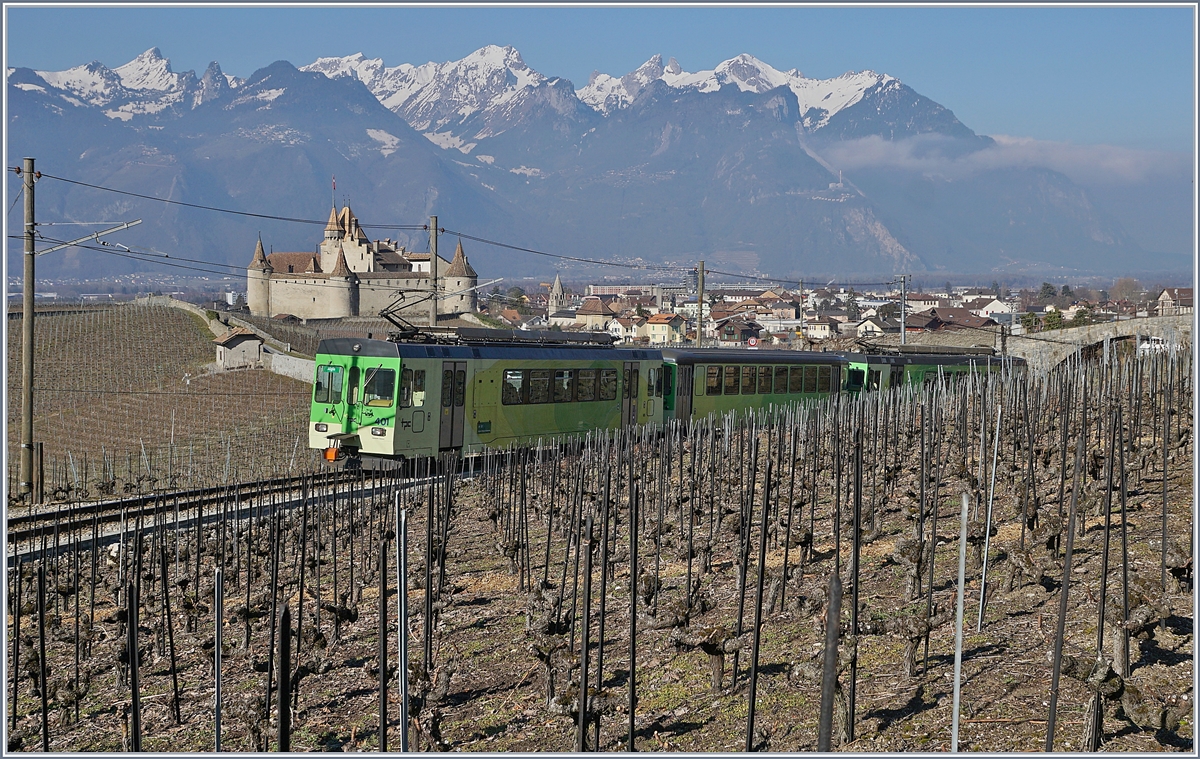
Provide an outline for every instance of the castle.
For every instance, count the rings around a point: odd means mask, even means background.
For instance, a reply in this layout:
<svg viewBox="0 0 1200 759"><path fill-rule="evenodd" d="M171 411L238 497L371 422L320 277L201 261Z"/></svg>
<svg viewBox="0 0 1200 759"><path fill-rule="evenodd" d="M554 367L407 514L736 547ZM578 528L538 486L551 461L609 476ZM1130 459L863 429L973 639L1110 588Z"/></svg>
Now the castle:
<svg viewBox="0 0 1200 759"><path fill-rule="evenodd" d="M401 293L406 294L398 313L410 321L428 323L429 314L428 295L431 289L430 253L412 253L390 239L370 241L347 204L340 212L333 206L321 241L315 252L285 252L266 254L260 237L247 270L247 305L252 315L265 316L290 315L303 319L325 319L375 315L395 302ZM438 316L477 311L477 274L467 261L460 241L451 262L439 256L437 268Z"/></svg>

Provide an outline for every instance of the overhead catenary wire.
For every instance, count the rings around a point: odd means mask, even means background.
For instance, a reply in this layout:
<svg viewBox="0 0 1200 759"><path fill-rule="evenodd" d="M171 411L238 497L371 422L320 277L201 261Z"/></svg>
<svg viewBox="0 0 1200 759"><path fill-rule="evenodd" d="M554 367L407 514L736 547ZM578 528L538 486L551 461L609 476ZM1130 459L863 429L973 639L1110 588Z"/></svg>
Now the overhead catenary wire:
<svg viewBox="0 0 1200 759"><path fill-rule="evenodd" d="M550 253L534 249L510 244L475 236L463 232L441 229L443 233L455 235L461 238L507 249L546 257L583 263L639 270L677 272L691 271L691 267L684 267L648 264L636 264L624 262L608 261Z"/></svg>
<svg viewBox="0 0 1200 759"><path fill-rule="evenodd" d="M291 217L235 210L158 197L104 186L42 173L43 177L90 188L163 203L235 215L294 223L313 224L325 225L327 221ZM390 225L385 228L418 230L427 229L427 225Z"/></svg>

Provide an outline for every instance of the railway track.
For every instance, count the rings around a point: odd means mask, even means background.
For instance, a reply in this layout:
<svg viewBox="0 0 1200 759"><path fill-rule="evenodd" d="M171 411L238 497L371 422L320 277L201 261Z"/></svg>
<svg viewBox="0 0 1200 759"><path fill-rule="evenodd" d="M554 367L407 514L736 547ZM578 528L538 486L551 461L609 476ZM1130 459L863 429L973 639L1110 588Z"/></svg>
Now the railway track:
<svg viewBox="0 0 1200 759"><path fill-rule="evenodd" d="M228 518L244 519L267 498L285 496L283 504L298 501L305 487L311 495L323 495L336 486L361 483L372 492L379 487L397 482L390 473L343 469L304 475L214 487L144 494L102 501L73 504L8 516L7 521L7 556L10 564L18 557L42 552L51 553L71 547L77 535L81 548L89 548L94 539L102 544L116 539L122 531L120 522L141 519L143 531L152 529L165 517L172 526L192 525L197 516L204 521L210 521L225 513ZM137 529L127 523L124 530ZM407 480L404 485L411 486L415 481Z"/></svg>

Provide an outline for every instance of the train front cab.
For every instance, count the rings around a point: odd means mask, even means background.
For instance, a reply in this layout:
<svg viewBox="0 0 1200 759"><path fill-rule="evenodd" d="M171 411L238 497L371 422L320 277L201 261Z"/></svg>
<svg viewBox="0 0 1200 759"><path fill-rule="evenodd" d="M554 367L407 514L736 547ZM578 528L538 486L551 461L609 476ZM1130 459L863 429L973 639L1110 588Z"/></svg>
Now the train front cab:
<svg viewBox="0 0 1200 759"><path fill-rule="evenodd" d="M332 461L362 452L378 455L390 455L401 420L398 399L398 384L401 373L401 362L394 345L382 341L368 340L337 339L322 341L318 349L309 426L309 447L324 451L325 460Z"/></svg>

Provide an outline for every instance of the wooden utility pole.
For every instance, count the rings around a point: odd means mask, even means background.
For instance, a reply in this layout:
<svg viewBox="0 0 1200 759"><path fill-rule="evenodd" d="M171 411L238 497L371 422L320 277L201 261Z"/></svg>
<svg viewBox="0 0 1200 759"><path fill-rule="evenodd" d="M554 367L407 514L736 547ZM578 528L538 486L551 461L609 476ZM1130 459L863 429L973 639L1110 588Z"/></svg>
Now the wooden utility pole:
<svg viewBox="0 0 1200 759"><path fill-rule="evenodd" d="M799 289L800 303L799 314L800 321L799 330L799 336L803 339L808 340L805 331L805 315L804 292L803 280L802 279L798 281Z"/></svg>
<svg viewBox="0 0 1200 759"><path fill-rule="evenodd" d="M24 185L24 211L25 225L23 281L22 410L20 439L19 490L21 494L32 494L33 452L33 403L32 398L34 347L35 254L34 249L35 219L34 190L34 158L26 157L23 162L22 176Z"/></svg>
<svg viewBox="0 0 1200 759"><path fill-rule="evenodd" d="M430 216L430 267L431 289L429 323L430 327L437 327L437 311L438 305L437 301L438 285L437 271L438 267L437 239L438 235L438 216Z"/></svg>
<svg viewBox="0 0 1200 759"><path fill-rule="evenodd" d="M703 346L704 312L704 286L705 262L700 259L698 269L698 303L697 320L696 345L698 348Z"/></svg>

